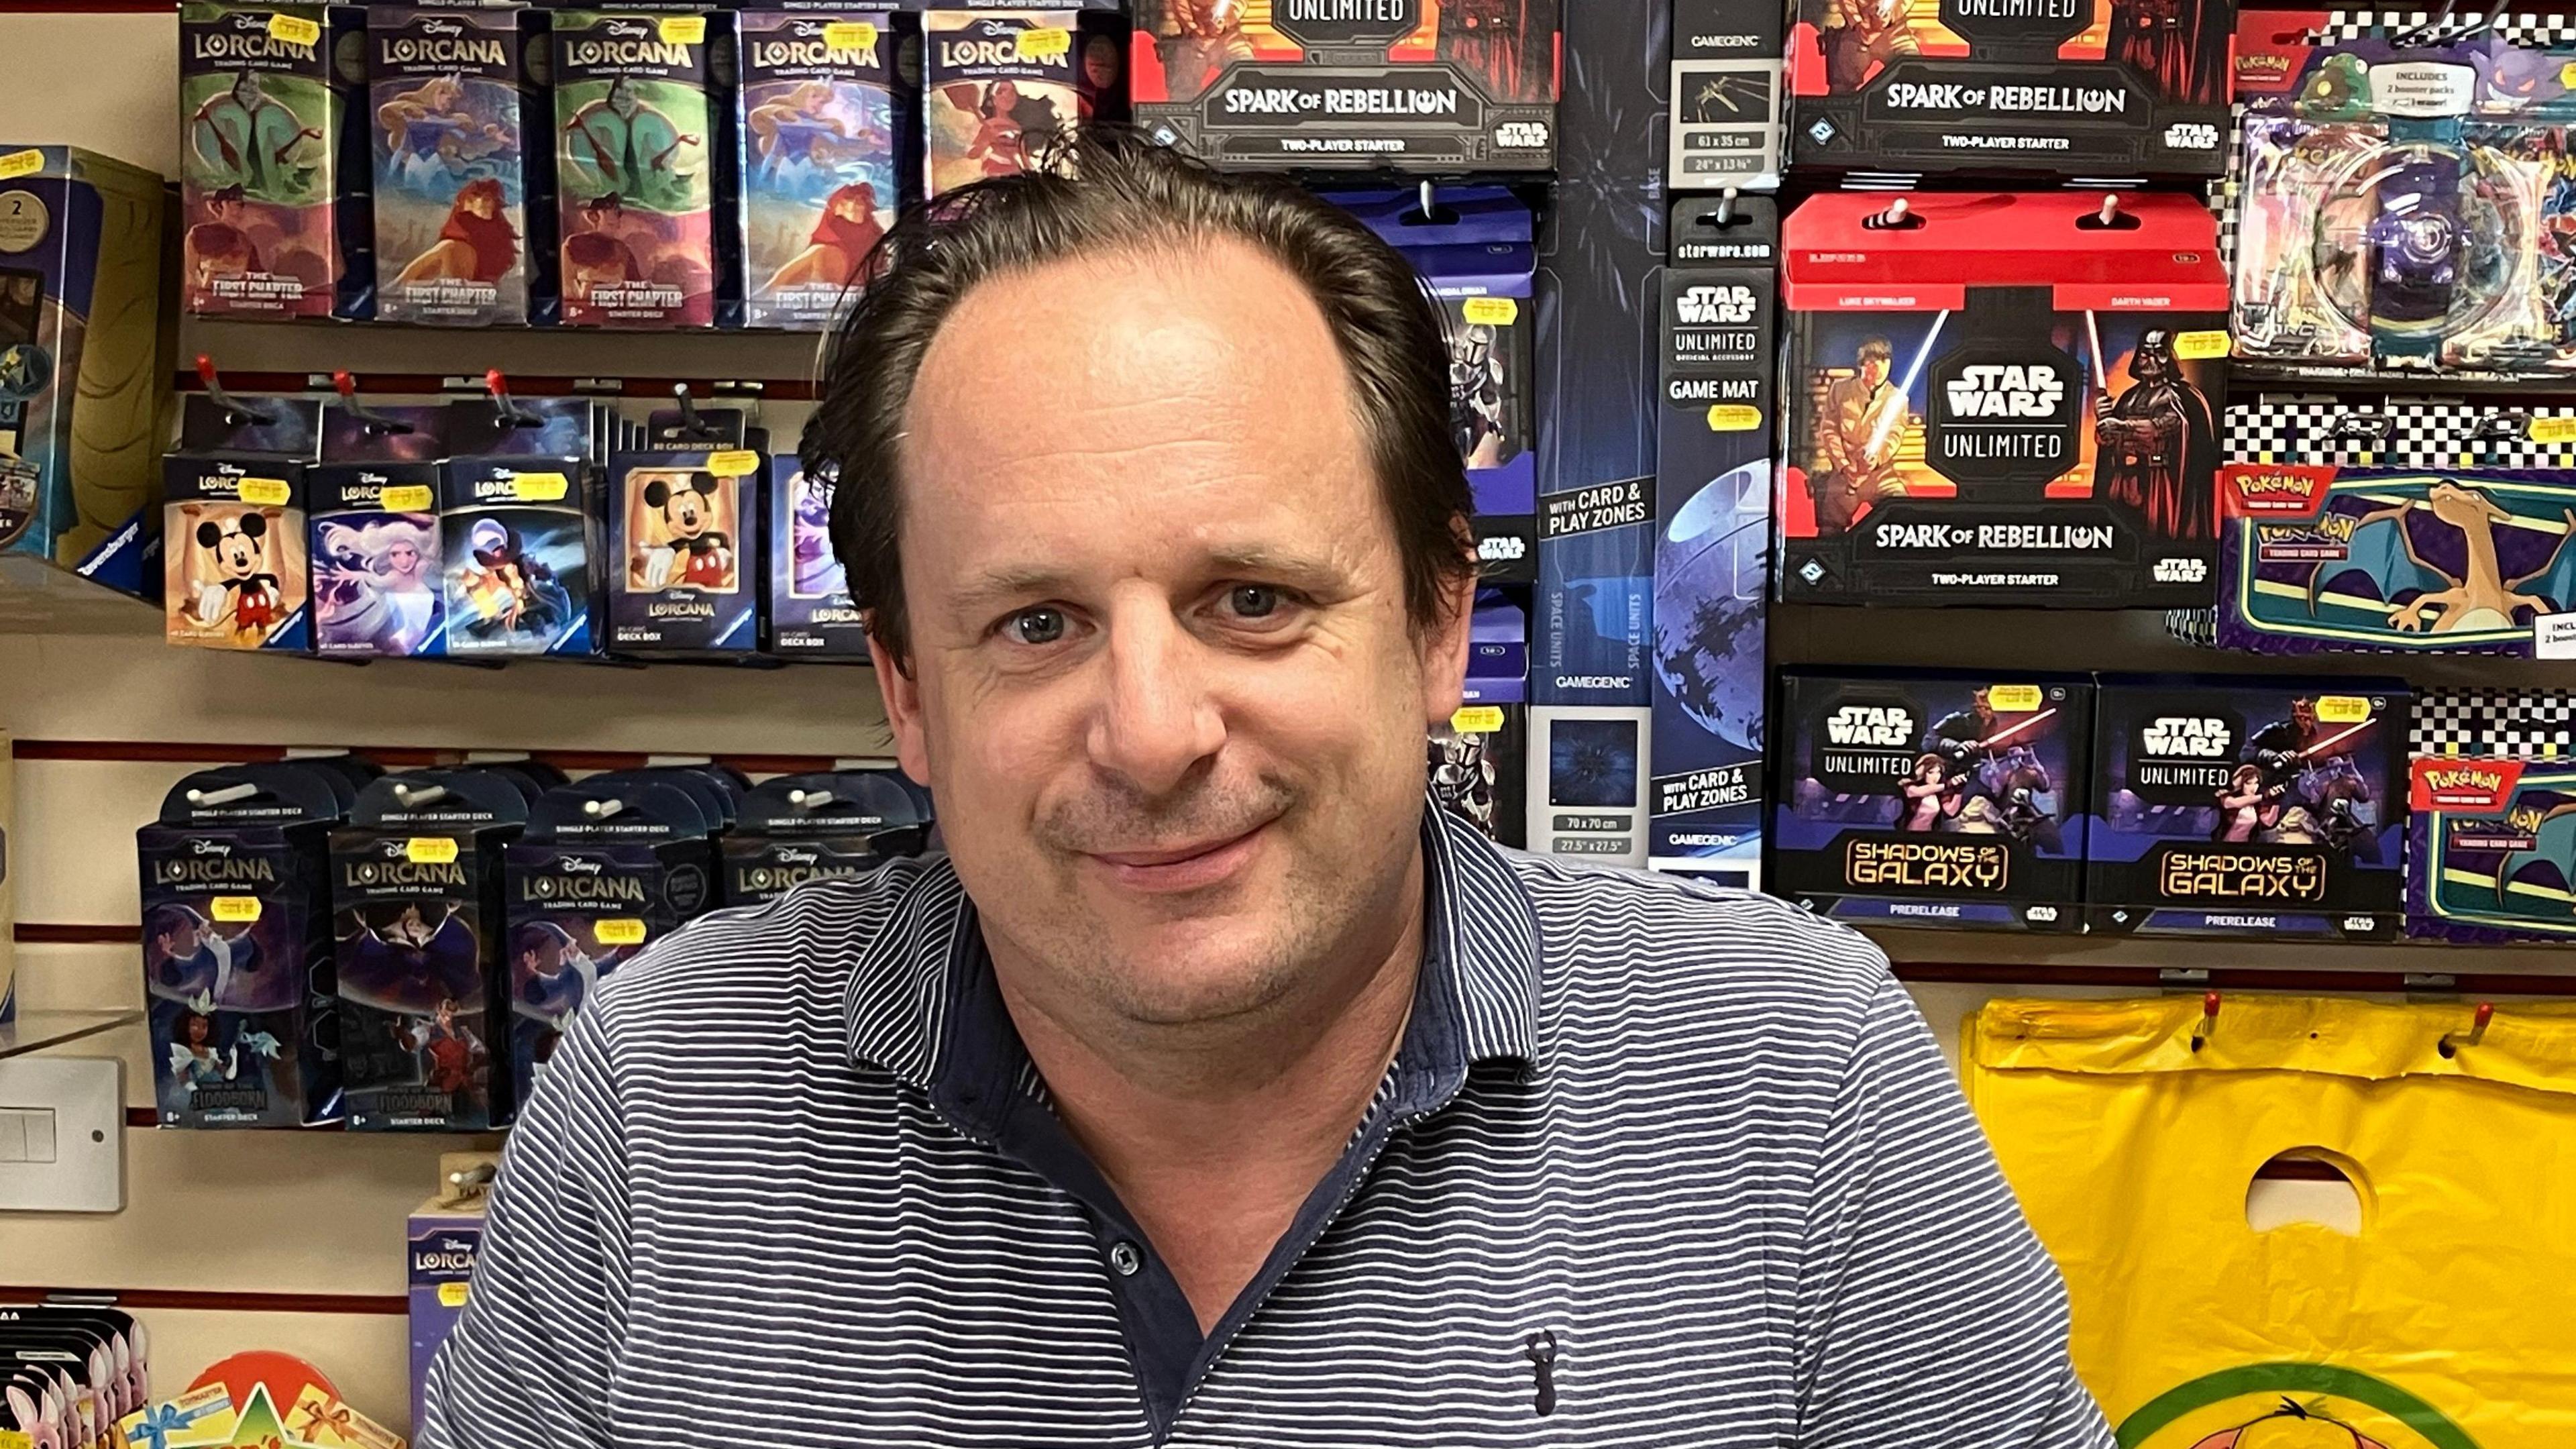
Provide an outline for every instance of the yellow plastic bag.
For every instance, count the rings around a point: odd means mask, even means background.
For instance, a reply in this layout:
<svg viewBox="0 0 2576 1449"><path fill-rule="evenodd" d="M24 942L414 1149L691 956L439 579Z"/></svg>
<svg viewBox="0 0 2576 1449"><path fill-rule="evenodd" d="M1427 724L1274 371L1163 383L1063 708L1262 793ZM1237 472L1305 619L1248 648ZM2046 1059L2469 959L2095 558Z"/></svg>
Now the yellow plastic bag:
<svg viewBox="0 0 2576 1449"><path fill-rule="evenodd" d="M2336 999L2227 996L2204 1032L2204 1002L2199 996L2123 1001L1995 1000L1967 1022L1961 1055L1969 1093L2028 1215L2070 1282L2076 1368L2101 1401L2124 1449L2576 1449L2576 1007L2505 1005L2473 1043L2471 1005L2395 1006ZM2246 1213L2256 1172L2283 1154L2325 1160L2351 1178L2363 1206L2358 1237L2306 1222L2255 1232Z"/></svg>

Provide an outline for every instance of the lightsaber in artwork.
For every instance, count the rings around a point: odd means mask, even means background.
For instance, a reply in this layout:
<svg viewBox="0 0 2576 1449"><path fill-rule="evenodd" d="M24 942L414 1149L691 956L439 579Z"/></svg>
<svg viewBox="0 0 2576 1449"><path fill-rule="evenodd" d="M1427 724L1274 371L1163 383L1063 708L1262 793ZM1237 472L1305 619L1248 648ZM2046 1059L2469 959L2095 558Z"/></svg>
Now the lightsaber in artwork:
<svg viewBox="0 0 2576 1449"><path fill-rule="evenodd" d="M2035 714L2030 718L2000 731L1976 743L1979 749L1991 749L2015 735L2052 717L2060 711L2052 706Z"/></svg>
<svg viewBox="0 0 2576 1449"><path fill-rule="evenodd" d="M2306 759L2370 727L2377 722L2374 718L2353 725L2297 752L2294 759Z"/></svg>
<svg viewBox="0 0 2576 1449"><path fill-rule="evenodd" d="M2109 390L2108 370L2098 328L2097 313L2091 309L2087 309L2084 314L2087 336L2090 347L2094 389L2106 395Z"/></svg>
<svg viewBox="0 0 2576 1449"><path fill-rule="evenodd" d="M1901 379L1895 385L1900 398L1908 396L1927 363L1931 351L1951 311L1945 308L1939 312ZM1865 452L1873 456L1887 443L1887 432L1908 410L1901 409L1886 413L1872 429Z"/></svg>

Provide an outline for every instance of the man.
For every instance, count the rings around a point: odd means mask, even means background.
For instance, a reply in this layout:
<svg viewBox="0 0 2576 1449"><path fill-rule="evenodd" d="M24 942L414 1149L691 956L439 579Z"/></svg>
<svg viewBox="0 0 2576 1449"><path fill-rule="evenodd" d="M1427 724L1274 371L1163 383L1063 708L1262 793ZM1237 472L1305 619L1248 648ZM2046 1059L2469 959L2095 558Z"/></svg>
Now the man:
<svg viewBox="0 0 2576 1449"><path fill-rule="evenodd" d="M2183 376L2173 353L2171 331L2155 326L2143 332L2130 360L2131 387L2104 402L2095 425L2098 450L2097 492L2139 511L2151 536L2172 539L2204 539L2212 536L2216 461L2215 414L2206 395Z"/></svg>
<svg viewBox="0 0 2576 1449"><path fill-rule="evenodd" d="M1893 350L1886 338L1867 337L1856 350L1854 374L1828 383L1818 421L1816 450L1819 467L1808 479L1819 536L1830 537L1848 532L1862 508L1901 488L1895 477L1894 460L1909 413L1906 396L1889 381Z"/></svg>
<svg viewBox="0 0 2576 1449"><path fill-rule="evenodd" d="M935 791L950 852L703 918L606 980L572 1025L512 1139L469 1307L432 1376L421 1442L433 1449L631 1445L1689 1444L1836 1449L2109 1449L2108 1433L2065 1360L2066 1301L1909 1000L1865 941L1768 899L1507 853L1424 804L1424 732L1459 706L1474 577L1437 320L1402 260L1354 221L1277 180L1219 178L1165 152L1094 137L1072 163L1083 181L1015 176L902 222L841 336L805 465L837 465L836 544L871 633L898 759Z"/></svg>

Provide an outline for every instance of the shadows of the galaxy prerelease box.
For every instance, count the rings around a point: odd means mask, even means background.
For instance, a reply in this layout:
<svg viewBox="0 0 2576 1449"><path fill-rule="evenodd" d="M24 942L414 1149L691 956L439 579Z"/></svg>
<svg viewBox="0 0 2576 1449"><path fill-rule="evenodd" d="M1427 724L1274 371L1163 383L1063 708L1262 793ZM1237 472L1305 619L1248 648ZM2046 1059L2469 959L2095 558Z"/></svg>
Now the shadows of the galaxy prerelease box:
<svg viewBox="0 0 2576 1449"><path fill-rule="evenodd" d="M1780 672L1770 733L1777 743L1767 888L1824 916L1864 923L2080 932L2094 688L2089 679L2034 674L1988 675L1928 671L1787 669Z"/></svg>
<svg viewBox="0 0 2576 1449"><path fill-rule="evenodd" d="M1254 8L1232 0L1137 0L1131 63L1136 122L1153 138L1188 148L1220 167L1458 172L1545 171L1555 166L1562 0L1369 0L1279 0Z"/></svg>
<svg viewBox="0 0 2576 1449"><path fill-rule="evenodd" d="M2217 399L2223 396L2226 288L2212 216L2197 199L2174 195L1960 194L1916 197L1894 212L1887 197L1842 192L1809 198L1784 222L1784 459L1777 501L1779 598L1794 602L2194 607L2210 602L2216 532Z"/></svg>
<svg viewBox="0 0 2576 1449"><path fill-rule="evenodd" d="M1794 169L1908 174L1947 173L2084 178L2214 178L2224 171L2235 7L2226 0L1797 0L1788 43L1788 161Z"/></svg>
<svg viewBox="0 0 2576 1449"><path fill-rule="evenodd" d="M2105 676L2098 683L2086 894L2089 928L2099 932L2225 934L2369 940L2394 938L2400 922L2405 824L2403 771L2411 696L2401 681L2340 676L2300 681L2245 677Z"/></svg>

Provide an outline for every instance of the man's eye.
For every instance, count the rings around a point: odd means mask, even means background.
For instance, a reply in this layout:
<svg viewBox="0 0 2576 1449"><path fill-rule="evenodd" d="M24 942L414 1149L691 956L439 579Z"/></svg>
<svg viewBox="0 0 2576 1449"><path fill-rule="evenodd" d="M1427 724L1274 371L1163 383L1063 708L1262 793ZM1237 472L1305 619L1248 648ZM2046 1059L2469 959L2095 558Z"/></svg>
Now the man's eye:
<svg viewBox="0 0 2576 1449"><path fill-rule="evenodd" d="M1050 607L1035 607L1018 611L1005 621L1003 632L1015 642L1032 645L1042 645L1056 642L1064 636L1067 622L1061 611Z"/></svg>
<svg viewBox="0 0 2576 1449"><path fill-rule="evenodd" d="M1240 585L1230 591L1229 604L1239 617L1255 619L1264 618L1276 612L1282 602L1278 589L1257 585Z"/></svg>

